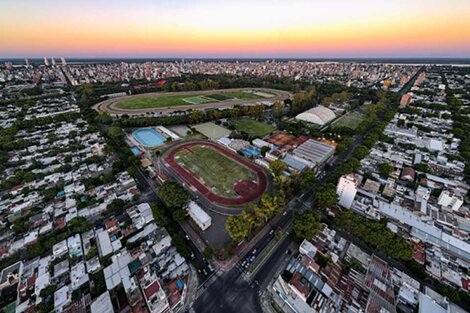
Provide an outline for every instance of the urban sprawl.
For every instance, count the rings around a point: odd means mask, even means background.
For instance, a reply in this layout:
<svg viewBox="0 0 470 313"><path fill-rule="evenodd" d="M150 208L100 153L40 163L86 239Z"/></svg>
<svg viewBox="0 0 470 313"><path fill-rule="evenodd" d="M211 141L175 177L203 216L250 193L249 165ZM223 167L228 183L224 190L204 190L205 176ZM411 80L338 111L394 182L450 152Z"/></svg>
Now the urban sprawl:
<svg viewBox="0 0 470 313"><path fill-rule="evenodd" d="M47 57L39 62L5 62L0 67L0 312L151 312L285 312L290 313L339 312L393 313L398 312L470 312L470 67L451 65L426 65L355 62L181 60L173 61L77 63Z"/></svg>

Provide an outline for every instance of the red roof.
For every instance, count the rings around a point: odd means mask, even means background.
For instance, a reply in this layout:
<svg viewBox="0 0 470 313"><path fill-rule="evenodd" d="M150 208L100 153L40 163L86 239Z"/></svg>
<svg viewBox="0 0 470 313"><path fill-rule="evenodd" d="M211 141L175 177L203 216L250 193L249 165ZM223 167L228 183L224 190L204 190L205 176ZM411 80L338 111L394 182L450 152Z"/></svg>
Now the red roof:
<svg viewBox="0 0 470 313"><path fill-rule="evenodd" d="M463 289L468 291L469 289L469 282L470 284L469 280L465 279L467 278L462 278L461 280L461 284Z"/></svg>
<svg viewBox="0 0 470 313"><path fill-rule="evenodd" d="M15 191L19 190L23 188L23 185L18 185L16 186L12 188L11 187L11 191Z"/></svg>
<svg viewBox="0 0 470 313"><path fill-rule="evenodd" d="M308 298L312 288L312 285L305 279L303 275L298 272L296 272L293 276L289 282L289 284L293 286L296 289L302 294L303 294L305 298Z"/></svg>
<svg viewBox="0 0 470 313"><path fill-rule="evenodd" d="M146 288L144 290L145 295L147 299L150 299L155 293L159 291L160 287L158 281L154 281L153 283Z"/></svg>
<svg viewBox="0 0 470 313"><path fill-rule="evenodd" d="M2 256L8 252L8 247L0 247L0 256Z"/></svg>

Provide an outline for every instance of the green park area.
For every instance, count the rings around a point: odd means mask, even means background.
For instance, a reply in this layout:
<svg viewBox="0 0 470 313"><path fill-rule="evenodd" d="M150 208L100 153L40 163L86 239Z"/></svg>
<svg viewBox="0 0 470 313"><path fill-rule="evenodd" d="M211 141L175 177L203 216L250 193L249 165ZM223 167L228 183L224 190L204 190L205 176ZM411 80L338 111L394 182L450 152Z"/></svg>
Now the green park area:
<svg viewBox="0 0 470 313"><path fill-rule="evenodd" d="M212 103L230 100L253 100L265 98L269 94L243 91L229 91L227 92L215 92L212 94L208 93L196 92L193 94L173 94L157 95L153 94L151 95L140 95L133 97L128 97L117 103L117 107L121 109L135 109L158 108L209 103Z"/></svg>
<svg viewBox="0 0 470 313"><path fill-rule="evenodd" d="M274 127L270 125L251 119L238 119L240 120L235 120L230 123L234 126L237 131L246 133L251 137L257 137L262 138L267 135L273 132L274 131Z"/></svg>
<svg viewBox="0 0 470 313"><path fill-rule="evenodd" d="M225 197L237 197L234 188L235 184L239 181L253 179L254 173L248 168L228 157L209 147L201 145L202 146L195 146L179 151L175 156L175 161L181 164L203 183L207 188L211 190L214 194Z"/></svg>
<svg viewBox="0 0 470 313"><path fill-rule="evenodd" d="M356 129L359 125L364 119L364 115L358 112L353 111L346 114L342 116L332 123L333 127L338 127L338 128L342 127L352 129L352 130Z"/></svg>

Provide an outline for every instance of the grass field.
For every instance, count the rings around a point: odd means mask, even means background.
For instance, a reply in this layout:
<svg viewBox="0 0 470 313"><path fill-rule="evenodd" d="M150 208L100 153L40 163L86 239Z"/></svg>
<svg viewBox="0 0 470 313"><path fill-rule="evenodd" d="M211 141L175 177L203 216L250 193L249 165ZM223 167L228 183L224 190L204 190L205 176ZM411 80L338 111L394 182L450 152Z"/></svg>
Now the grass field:
<svg viewBox="0 0 470 313"><path fill-rule="evenodd" d="M234 190L234 186L238 181L252 179L256 174L244 166L209 147L199 146L194 146L189 149L179 151L175 156L175 160L191 171L193 175L203 182L205 186L217 195L227 197L235 197L237 196Z"/></svg>
<svg viewBox="0 0 470 313"><path fill-rule="evenodd" d="M210 98L203 96L194 96L196 97L192 97L182 98L182 100L190 104L199 104L213 102L215 101L211 98Z"/></svg>
<svg viewBox="0 0 470 313"><path fill-rule="evenodd" d="M360 113L356 112L349 112L332 123L333 127L342 127L349 128L353 130L358 127L358 126L362 121L364 119L364 115Z"/></svg>
<svg viewBox="0 0 470 313"><path fill-rule="evenodd" d="M250 119L249 119L239 119L241 120L236 120L231 122L231 123L238 131L242 132L242 131L247 133L248 134L252 137L261 137L261 138L271 133L274 129L274 127L270 125L254 120Z"/></svg>
<svg viewBox="0 0 470 313"><path fill-rule="evenodd" d="M229 99L250 100L262 99L263 97L250 92L238 91L229 92L219 93L215 92L212 94L199 94L196 92L192 95L152 95L135 97L131 97L122 101L122 102L117 103L117 107L121 109L140 109L151 108L168 107L186 105L199 104L224 101Z"/></svg>

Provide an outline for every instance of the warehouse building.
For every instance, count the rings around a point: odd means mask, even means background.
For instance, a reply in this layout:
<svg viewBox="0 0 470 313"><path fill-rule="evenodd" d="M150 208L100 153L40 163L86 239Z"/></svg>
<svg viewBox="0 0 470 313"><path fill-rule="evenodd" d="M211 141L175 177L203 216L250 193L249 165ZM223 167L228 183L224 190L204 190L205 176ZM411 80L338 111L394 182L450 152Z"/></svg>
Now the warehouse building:
<svg viewBox="0 0 470 313"><path fill-rule="evenodd" d="M190 201L187 206L188 212L189 215L198 226L203 231L210 227L211 225L211 218L196 202L192 201Z"/></svg>
<svg viewBox="0 0 470 313"><path fill-rule="evenodd" d="M298 147L292 151L294 155L301 158L314 163L318 167L325 163L335 152L335 147L329 145L318 141L317 140L309 139Z"/></svg>

